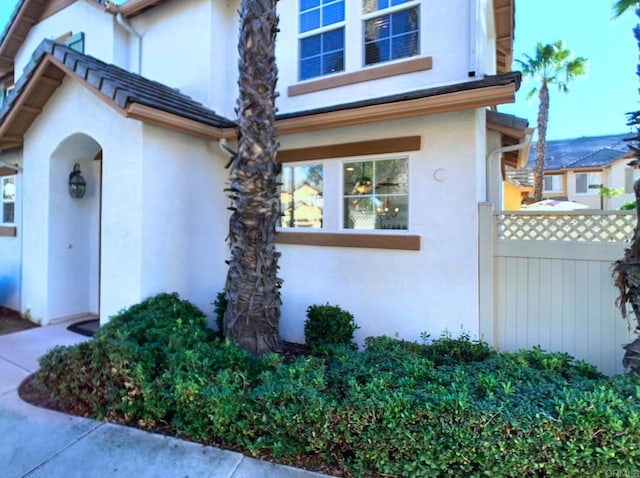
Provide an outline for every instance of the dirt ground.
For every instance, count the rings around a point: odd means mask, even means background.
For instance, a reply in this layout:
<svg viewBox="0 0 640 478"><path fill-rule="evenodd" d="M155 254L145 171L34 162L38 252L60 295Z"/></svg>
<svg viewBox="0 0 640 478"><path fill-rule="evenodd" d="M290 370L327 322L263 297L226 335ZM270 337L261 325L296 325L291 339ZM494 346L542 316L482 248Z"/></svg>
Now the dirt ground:
<svg viewBox="0 0 640 478"><path fill-rule="evenodd" d="M38 327L39 326L27 320L22 318L18 312L0 306L0 335L2 335Z"/></svg>

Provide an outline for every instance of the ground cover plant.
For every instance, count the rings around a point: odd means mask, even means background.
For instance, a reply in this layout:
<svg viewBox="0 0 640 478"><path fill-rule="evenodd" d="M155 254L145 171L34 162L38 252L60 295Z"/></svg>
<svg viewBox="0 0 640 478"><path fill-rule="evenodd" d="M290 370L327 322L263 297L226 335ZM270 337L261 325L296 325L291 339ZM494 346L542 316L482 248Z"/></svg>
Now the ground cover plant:
<svg viewBox="0 0 640 478"><path fill-rule="evenodd" d="M640 381L637 375L602 377L591 365L577 362L567 355L534 349L517 353L496 353L489 346L466 337L444 337L422 344L385 337L370 337L360 352L347 344L325 345L312 354L287 360L275 354L254 357L208 331L204 314L174 294L161 294L118 314L89 341L72 347L58 347L42 358L37 379L56 396L65 408L78 414L167 433L207 444L235 449L251 455L347 476L530 477L635 476L640 458Z"/></svg>

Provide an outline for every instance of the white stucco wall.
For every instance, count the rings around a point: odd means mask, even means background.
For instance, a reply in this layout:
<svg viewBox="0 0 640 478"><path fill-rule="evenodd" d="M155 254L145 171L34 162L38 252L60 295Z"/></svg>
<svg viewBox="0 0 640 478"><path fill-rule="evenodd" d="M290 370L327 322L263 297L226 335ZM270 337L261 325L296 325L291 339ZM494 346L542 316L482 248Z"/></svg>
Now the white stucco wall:
<svg viewBox="0 0 640 478"><path fill-rule="evenodd" d="M22 208L20 199L22 194L22 173L16 173L16 194L14 224L17 229L16 237L0 237L0 306L8 307L14 310L20 310L21 276L21 242L23 234L21 219L22 217ZM0 153L0 158L3 161L13 165L22 165L22 153L19 149Z"/></svg>
<svg viewBox="0 0 640 478"><path fill-rule="evenodd" d="M281 245L281 276L284 280L281 330L283 338L293 341L304 341L303 325L307 306L314 304L334 303L353 313L361 329L355 334L360 342L367 336L386 334L417 340L424 330L436 338L445 329L456 335L463 330L478 336L478 197L484 177L476 177L478 144L484 144L485 131L479 131L476 111L468 111L304 134L280 138L281 149L297 148L410 135L421 135L422 151L409 153L410 169L410 234L421 236L421 251L402 251L293 245ZM325 210L340 205L340 186L324 182L324 198ZM339 167L340 159L328 160L327 167ZM338 229L332 232L349 233Z"/></svg>
<svg viewBox="0 0 640 478"><path fill-rule="evenodd" d="M171 2L132 19L131 24L136 31L142 35L142 75L178 89L183 93L208 106L223 115L234 117L237 73L238 1L219 2L212 0L184 0L180 2ZM137 57L137 40L130 34L129 39L130 57Z"/></svg>
<svg viewBox="0 0 640 478"><path fill-rule="evenodd" d="M223 290L226 273L227 246L225 240L228 230L228 199L223 191L228 172L224 167L227 160L222 154L216 142L210 142L151 126L144 126L142 202L144 209L142 216L141 294L143 298L162 292L178 292L182 298L190 300L208 315L212 314L212 304L217 293Z"/></svg>
<svg viewBox="0 0 640 478"><path fill-rule="evenodd" d="M141 174L142 127L139 122L125 119L77 82L66 78L64 83L54 94L25 136L24 151L24 221L22 311L45 323L79 313L93 312L98 300L90 289L97 278L97 265L85 249L97 247L96 224L91 222L98 206L95 188L98 180L98 165L86 158L75 158L70 154L55 154L62 141L80 132L96 141L103 148L101 270L102 274L100 303L101 315L106 316L140 300L141 215L142 195L140 190ZM72 201L67 192L68 175L75 160L80 160L83 173L88 184L87 197ZM78 271L91 275L83 302L69 301L65 293L77 298L82 288L83 277L77 277ZM89 262L81 270L77 263L88 258Z"/></svg>
<svg viewBox="0 0 640 478"><path fill-rule="evenodd" d="M121 64L115 60L122 61L122 57L115 54L114 49L115 20L113 16L104 12L103 8L84 1L78 1L33 26L18 53L15 60L15 75L18 79L22 74L25 65L29 62L34 51L44 38L54 40L69 32L75 33L85 32L85 53L98 58L108 63Z"/></svg>
<svg viewBox="0 0 640 478"><path fill-rule="evenodd" d="M298 60L298 11L297 0L280 0L278 8L280 19L280 32L278 36L276 53L279 69L279 89L281 95L278 101L280 112L284 113L367 99L376 96L390 95L435 86L462 82L475 79L468 77L469 67L470 35L469 0L451 0L444 2L436 0L423 0L420 5L420 56L411 58L431 56L433 60L433 68L429 70L360 83L291 97L286 93L288 87L299 83ZM346 2L345 56L345 74L363 70L361 2ZM389 65L387 61L374 66ZM330 77L322 76L308 81Z"/></svg>

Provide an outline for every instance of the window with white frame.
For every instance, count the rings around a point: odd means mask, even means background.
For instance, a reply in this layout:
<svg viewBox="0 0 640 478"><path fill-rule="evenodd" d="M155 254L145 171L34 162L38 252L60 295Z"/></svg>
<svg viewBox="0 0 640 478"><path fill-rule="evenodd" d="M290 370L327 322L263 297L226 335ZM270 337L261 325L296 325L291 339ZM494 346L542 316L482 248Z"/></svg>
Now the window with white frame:
<svg viewBox="0 0 640 478"><path fill-rule="evenodd" d="M2 208L1 211L2 214L0 224L10 225L15 223L15 209L16 187L16 176L5 176L0 179L1 203Z"/></svg>
<svg viewBox="0 0 640 478"><path fill-rule="evenodd" d="M362 0L363 5L364 35L364 64L369 65L419 55L419 2L410 0Z"/></svg>
<svg viewBox="0 0 640 478"><path fill-rule="evenodd" d="M284 165L282 169L280 193L281 209L281 215L280 228L322 228L323 216L323 166L319 164L309 164L305 165Z"/></svg>
<svg viewBox="0 0 640 478"><path fill-rule="evenodd" d="M329 74L344 71L345 66L345 0L299 0L299 80L304 80Z"/></svg>
<svg viewBox="0 0 640 478"><path fill-rule="evenodd" d="M345 71L347 64L354 65L369 66L420 55L420 0L364 0L348 2L344 0L298 0L299 81L307 80Z"/></svg>
<svg viewBox="0 0 640 478"><path fill-rule="evenodd" d="M599 193L598 189L602 184L602 177L600 172L591 172L587 173L575 173L575 188L576 194L589 194L596 195Z"/></svg>
<svg viewBox="0 0 640 478"><path fill-rule="evenodd" d="M563 189L562 176L560 175L545 175L543 178L543 192L548 193L562 193Z"/></svg>
<svg viewBox="0 0 640 478"><path fill-rule="evenodd" d="M382 229L407 230L409 214L408 207L408 158L399 158L351 162L344 162L343 167L343 229Z"/></svg>

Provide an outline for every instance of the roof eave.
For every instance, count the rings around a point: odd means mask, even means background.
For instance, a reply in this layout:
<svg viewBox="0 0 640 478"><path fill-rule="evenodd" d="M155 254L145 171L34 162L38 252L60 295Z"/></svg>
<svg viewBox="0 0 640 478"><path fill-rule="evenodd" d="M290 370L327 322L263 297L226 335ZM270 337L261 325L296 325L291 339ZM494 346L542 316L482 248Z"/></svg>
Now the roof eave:
<svg viewBox="0 0 640 478"><path fill-rule="evenodd" d="M515 102L516 82L508 84L458 91L412 99L378 104L365 105L360 107L339 109L332 111L313 113L276 120L276 127L279 134L293 134L319 130L367 124L383 121L395 120L435 114L467 110Z"/></svg>

